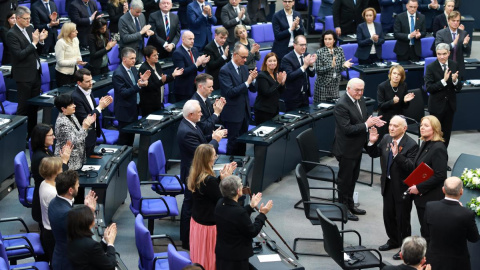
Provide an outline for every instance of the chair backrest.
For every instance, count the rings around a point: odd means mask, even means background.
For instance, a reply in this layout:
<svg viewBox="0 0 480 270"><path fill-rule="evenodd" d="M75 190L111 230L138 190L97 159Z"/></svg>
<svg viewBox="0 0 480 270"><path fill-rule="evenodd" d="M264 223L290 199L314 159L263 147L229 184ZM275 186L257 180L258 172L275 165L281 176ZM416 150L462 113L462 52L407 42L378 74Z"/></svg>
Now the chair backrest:
<svg viewBox="0 0 480 270"><path fill-rule="evenodd" d="M339 46L343 48L343 49L346 61L347 60L352 59L351 62L355 63L353 64L358 64L359 62L357 57L355 57L355 53L358 47L358 44L356 43L349 43L347 44L343 44Z"/></svg>
<svg viewBox="0 0 480 270"><path fill-rule="evenodd" d="M310 189L308 180L306 174L305 170L301 163L298 163L295 169L295 173L297 180L297 182L302 199L303 202L308 201L310 201ZM310 204L304 204L304 211L306 216L308 217L310 212Z"/></svg>
<svg viewBox="0 0 480 270"><path fill-rule="evenodd" d="M167 253L168 251L168 260L169 270L182 270L184 267L192 264L191 260L186 258L180 254L172 244L168 244Z"/></svg>
<svg viewBox="0 0 480 270"><path fill-rule="evenodd" d="M318 150L317 140L312 128L309 128L299 134L296 138L297 143L299 147L302 161L319 162L320 158ZM315 167L315 165L304 164L306 170L309 171Z"/></svg>
<svg viewBox="0 0 480 270"><path fill-rule="evenodd" d="M11 268L10 267L5 260L1 257L0 258L0 269L4 270L3 269L7 270Z"/></svg>
<svg viewBox="0 0 480 270"><path fill-rule="evenodd" d="M384 44L382 44L382 59L388 61L395 61L397 60L397 56L395 52L394 54L394 49L396 42L396 40L386 40Z"/></svg>
<svg viewBox="0 0 480 270"><path fill-rule="evenodd" d="M0 63L2 63L4 49L4 45L3 42L0 42Z"/></svg>
<svg viewBox="0 0 480 270"><path fill-rule="evenodd" d="M374 21L374 22L381 23L381 13L377 13L376 16L375 20Z"/></svg>
<svg viewBox="0 0 480 270"><path fill-rule="evenodd" d="M143 218L141 215L137 215L135 219L135 241L139 256L139 269L149 270L153 270L155 268L153 267L154 255L153 244L151 238L150 233L146 227L145 227Z"/></svg>
<svg viewBox="0 0 480 270"><path fill-rule="evenodd" d="M7 100L7 95L5 83L4 78L3 76L0 76L0 102L3 102Z"/></svg>
<svg viewBox="0 0 480 270"><path fill-rule="evenodd" d="M115 100L114 95L114 90L113 88L111 89L106 93L113 98L113 102L110 103L107 107L109 112L113 115L114 115L114 104Z"/></svg>
<svg viewBox="0 0 480 270"><path fill-rule="evenodd" d="M420 39L421 43L421 58L425 58L434 56L432 49L431 51L432 45L434 43L435 39L434 37L428 37Z"/></svg>
<svg viewBox="0 0 480 270"><path fill-rule="evenodd" d="M182 43L182 39L180 38L176 45L176 48L180 47ZM184 32L188 30L183 29L182 31L181 29L181 37L183 37Z"/></svg>
<svg viewBox="0 0 480 270"><path fill-rule="evenodd" d="M324 248L327 253L337 264L343 268L344 264L343 241L338 229L337 225L332 221L323 215L323 214L318 208L316 211L320 221L323 233Z"/></svg>
<svg viewBox="0 0 480 270"><path fill-rule="evenodd" d="M96 1L97 9L98 9L98 13L101 13L102 11L102 9L100 1Z"/></svg>
<svg viewBox="0 0 480 270"><path fill-rule="evenodd" d="M408 90L408 93L414 93L415 97L414 99L409 102L410 103L408 107L407 108L403 110L403 115L405 116L413 119L420 123L421 119L425 116L424 103L422 92L423 91L419 88L415 89Z"/></svg>
<svg viewBox="0 0 480 270"><path fill-rule="evenodd" d="M256 62L257 71L259 72L261 69L264 59L267 54L271 52L271 50L261 50L259 51L260 55L260 60Z"/></svg>
<svg viewBox="0 0 480 270"><path fill-rule="evenodd" d="M318 16L318 12L320 8L322 1L320 0L313 0L312 3L310 10L310 15L314 17L315 22Z"/></svg>
<svg viewBox="0 0 480 270"><path fill-rule="evenodd" d="M148 150L148 159L149 171L152 177L153 182L154 181L160 181L163 177L164 176L159 176L159 174L165 174L166 170L165 171L166 161L163 146L161 140L159 140L150 145L150 146Z"/></svg>
<svg viewBox="0 0 480 270"><path fill-rule="evenodd" d="M264 42L265 41L265 37L263 24L255 24L251 25L251 35L252 39L254 39L256 43Z"/></svg>
<svg viewBox="0 0 480 270"><path fill-rule="evenodd" d="M41 80L41 91L44 92L50 91L50 83L51 79L50 74L49 67L47 62L42 62L41 65L42 69Z"/></svg>
<svg viewBox="0 0 480 270"><path fill-rule="evenodd" d="M8 259L7 252L6 254L5 246L2 240L4 238L1 238L0 241L0 258L2 258L5 262L5 263L8 267L6 268L0 268L3 269L10 269L9 266L10 266Z"/></svg>
<svg viewBox="0 0 480 270"><path fill-rule="evenodd" d="M168 84L164 84L164 104L168 103L169 89L169 84L167 83Z"/></svg>
<svg viewBox="0 0 480 270"><path fill-rule="evenodd" d="M116 44L107 54L109 61L109 62L108 66L110 71L112 71L116 69L120 63L120 54L118 44Z"/></svg>
<svg viewBox="0 0 480 270"><path fill-rule="evenodd" d="M15 156L14 161L15 176L15 180L18 190L19 201L25 206L29 206L27 199L27 189L30 184L30 173L27 160L24 151L21 151Z"/></svg>
<svg viewBox="0 0 480 270"><path fill-rule="evenodd" d="M211 29L212 39L216 38L215 37L215 29L219 27L222 27L222 25L211 25ZM214 14L213 12L212 14Z"/></svg>
<svg viewBox="0 0 480 270"><path fill-rule="evenodd" d="M67 11L65 9L65 1L61 0L56 0L54 1L57 7L57 9L59 13L60 16L64 16L67 15Z"/></svg>
<svg viewBox="0 0 480 270"><path fill-rule="evenodd" d="M127 183L129 192L131 199L131 203L130 208L133 214L136 216L139 214L140 205L142 196L140 186L140 182L136 165L134 161L132 161L128 164L127 171Z"/></svg>
<svg viewBox="0 0 480 270"><path fill-rule="evenodd" d="M315 86L315 82L317 77L316 73L314 77L309 77L310 89L310 93L312 97L314 96Z"/></svg>
<svg viewBox="0 0 480 270"><path fill-rule="evenodd" d="M264 31L264 41L267 42L273 42L275 39L273 30L273 26L272 23L265 23L267 24L263 24Z"/></svg>
<svg viewBox="0 0 480 270"><path fill-rule="evenodd" d="M258 94L259 93L255 92L248 91L249 100L249 104L252 109L254 106L255 101Z"/></svg>
<svg viewBox="0 0 480 270"><path fill-rule="evenodd" d="M333 20L333 16L331 15L325 17L325 30L331 30L335 31L334 23Z"/></svg>

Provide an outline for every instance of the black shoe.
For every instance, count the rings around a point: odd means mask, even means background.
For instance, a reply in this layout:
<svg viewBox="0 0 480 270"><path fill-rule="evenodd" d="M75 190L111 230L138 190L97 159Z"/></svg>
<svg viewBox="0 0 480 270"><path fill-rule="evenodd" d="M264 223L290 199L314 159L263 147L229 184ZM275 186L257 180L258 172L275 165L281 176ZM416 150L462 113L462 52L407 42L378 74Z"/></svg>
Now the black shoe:
<svg viewBox="0 0 480 270"><path fill-rule="evenodd" d="M449 166L447 166L447 171L452 171L451 167Z"/></svg>
<svg viewBox="0 0 480 270"><path fill-rule="evenodd" d="M359 221L359 219L356 215L352 214L349 210L348 212L348 220L355 221Z"/></svg>
<svg viewBox="0 0 480 270"><path fill-rule="evenodd" d="M350 210L352 214L359 215L365 215L366 213L366 211L362 209L356 208L358 207L354 207L349 209Z"/></svg>
<svg viewBox="0 0 480 270"><path fill-rule="evenodd" d="M383 245L378 248L381 251L387 251L393 249L395 249L399 247L398 245L394 245L388 242L387 243Z"/></svg>
<svg viewBox="0 0 480 270"><path fill-rule="evenodd" d="M398 251L394 256L393 254L393 259L396 260L401 260L400 253L400 251Z"/></svg>

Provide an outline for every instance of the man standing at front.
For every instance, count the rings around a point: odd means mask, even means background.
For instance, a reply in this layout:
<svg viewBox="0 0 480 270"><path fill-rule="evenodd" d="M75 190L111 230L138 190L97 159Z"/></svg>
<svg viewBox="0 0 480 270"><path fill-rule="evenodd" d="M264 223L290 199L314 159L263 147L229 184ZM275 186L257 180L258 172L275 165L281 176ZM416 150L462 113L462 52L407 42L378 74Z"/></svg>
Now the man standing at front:
<svg viewBox="0 0 480 270"><path fill-rule="evenodd" d="M17 115L23 115L28 117L28 134L27 139L30 138L31 132L37 123L37 113L38 107L27 104L28 99L32 98L40 94L41 80L41 66L39 56L41 53L44 42L48 35L48 31L44 30L40 32L36 30L30 25L31 13L29 9L20 5L16 11L16 25L11 28L7 34L7 40L6 44L9 48L12 55L12 75L17 84L17 90L18 104Z"/></svg>
<svg viewBox="0 0 480 270"><path fill-rule="evenodd" d="M355 185L359 175L362 151L367 144L368 134L368 129L373 126L380 127L386 123L380 119L382 117L367 116L367 109L363 93L365 85L364 81L357 78L353 78L348 82L347 87L346 94L340 97L334 109L335 123L335 137L332 151L334 155L339 162L338 183L339 195L339 202L345 204L349 210L348 217L349 220L357 221L360 219L355 215L363 215L367 212L354 206L353 196Z"/></svg>
<svg viewBox="0 0 480 270"><path fill-rule="evenodd" d="M407 163L413 163L418 151L418 146L416 142L405 133L408 127L405 119L399 116L395 116L390 120L389 127L389 134L385 134L379 143L379 135L375 127L370 128L369 142L366 149L371 158L380 157L382 173L381 178L381 193L383 197L383 216L385 228L388 238L387 243L379 247L380 252L400 247L403 239L411 235L410 214L412 207L412 201L410 197L403 199L403 193L409 188L403 182L411 172ZM392 257L396 260L400 260L400 251Z"/></svg>
<svg viewBox="0 0 480 270"><path fill-rule="evenodd" d="M234 47L232 60L221 68L219 75L220 88L222 97L225 97L226 103L221 118L228 132L227 155L235 155L244 156L246 149L245 143L238 143L237 138L248 130L248 126L250 118L250 112L251 110L249 102L248 91L257 92L253 81L257 78L257 73L256 69L249 72L247 67L244 65L248 56L248 49L244 46L239 44Z"/></svg>

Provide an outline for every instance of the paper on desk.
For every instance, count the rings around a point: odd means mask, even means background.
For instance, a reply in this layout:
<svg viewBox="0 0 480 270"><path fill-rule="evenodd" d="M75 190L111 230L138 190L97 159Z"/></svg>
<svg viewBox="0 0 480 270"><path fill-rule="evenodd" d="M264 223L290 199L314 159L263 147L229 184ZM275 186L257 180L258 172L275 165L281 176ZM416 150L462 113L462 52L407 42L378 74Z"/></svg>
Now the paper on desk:
<svg viewBox="0 0 480 270"><path fill-rule="evenodd" d="M263 126L259 128L252 132L257 136L263 137L268 134L274 130L275 130L275 127Z"/></svg>
<svg viewBox="0 0 480 270"><path fill-rule="evenodd" d="M480 85L480 80L479 79L475 79L473 80L468 80L469 83L473 85Z"/></svg>
<svg viewBox="0 0 480 270"><path fill-rule="evenodd" d="M102 167L99 165L83 165L83 168L82 166L81 171L97 171Z"/></svg>
<svg viewBox="0 0 480 270"><path fill-rule="evenodd" d="M155 120L159 121L163 119L165 117L162 115L157 115L151 114L147 116L146 119L149 120Z"/></svg>
<svg viewBox="0 0 480 270"><path fill-rule="evenodd" d="M334 106L333 104L325 103L321 103L316 106L319 108L329 108Z"/></svg>
<svg viewBox="0 0 480 270"><path fill-rule="evenodd" d="M119 149L115 148L105 148L107 147L103 148L104 149L106 153L114 153Z"/></svg>
<svg viewBox="0 0 480 270"><path fill-rule="evenodd" d="M344 253L344 261L349 261L351 259L349 255L346 253Z"/></svg>
<svg viewBox="0 0 480 270"><path fill-rule="evenodd" d="M41 97L48 98L54 98L54 96L52 95L46 94L42 94Z"/></svg>
<svg viewBox="0 0 480 270"><path fill-rule="evenodd" d="M269 255L259 255L257 256L259 260L261 263L266 262L270 262L281 261L281 259L279 255L277 254L271 254Z"/></svg>
<svg viewBox="0 0 480 270"><path fill-rule="evenodd" d="M391 65L394 66L399 65L399 63L392 61L391 60Z"/></svg>

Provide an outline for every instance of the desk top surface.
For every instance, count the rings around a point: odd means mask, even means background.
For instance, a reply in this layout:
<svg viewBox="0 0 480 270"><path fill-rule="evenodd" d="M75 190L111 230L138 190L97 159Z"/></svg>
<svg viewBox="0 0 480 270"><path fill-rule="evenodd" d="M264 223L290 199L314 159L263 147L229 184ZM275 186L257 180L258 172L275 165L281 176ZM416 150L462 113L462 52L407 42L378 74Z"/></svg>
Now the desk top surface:
<svg viewBox="0 0 480 270"><path fill-rule="evenodd" d="M4 124L0 124L0 137L2 137L7 134L13 129L14 129L18 126L26 122L27 121L27 117L26 116L12 115L0 114L0 120L1 118L6 119L10 119L10 122Z"/></svg>

